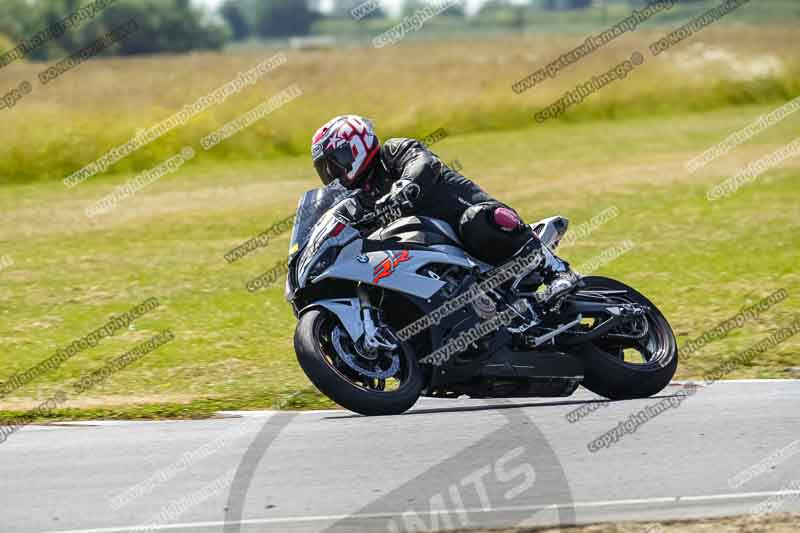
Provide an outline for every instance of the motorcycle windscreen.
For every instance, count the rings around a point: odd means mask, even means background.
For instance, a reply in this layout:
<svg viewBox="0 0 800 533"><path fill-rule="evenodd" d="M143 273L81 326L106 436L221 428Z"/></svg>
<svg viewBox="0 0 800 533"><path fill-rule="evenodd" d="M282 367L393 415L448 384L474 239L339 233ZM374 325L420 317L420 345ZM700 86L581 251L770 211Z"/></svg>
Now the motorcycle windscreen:
<svg viewBox="0 0 800 533"><path fill-rule="evenodd" d="M305 246L313 228L325 212L348 195L349 191L340 185L337 180L323 188L312 189L303 194L299 200L289 245L289 254L290 258Z"/></svg>

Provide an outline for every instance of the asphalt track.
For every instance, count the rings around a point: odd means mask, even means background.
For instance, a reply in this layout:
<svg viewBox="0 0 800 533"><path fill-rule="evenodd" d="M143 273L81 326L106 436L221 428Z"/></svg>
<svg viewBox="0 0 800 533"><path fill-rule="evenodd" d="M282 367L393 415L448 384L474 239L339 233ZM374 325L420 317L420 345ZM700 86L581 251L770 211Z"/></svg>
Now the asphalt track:
<svg viewBox="0 0 800 533"><path fill-rule="evenodd" d="M718 382L703 388L604 448L591 452L586 445L644 407L674 396L681 386L674 384L654 399L596 403L596 397L582 389L571 398L516 400L421 400L412 412L402 416L366 418L339 411L293 413L243 412L203 421L99 422L27 427L0 445L0 479L3 483L0 529L5 532L71 531L116 533L151 524L151 531L251 532L256 531L422 531L436 529L701 517L747 514L759 510L800 512L800 429L800 380ZM569 423L564 415L583 404L599 407L577 422Z"/></svg>

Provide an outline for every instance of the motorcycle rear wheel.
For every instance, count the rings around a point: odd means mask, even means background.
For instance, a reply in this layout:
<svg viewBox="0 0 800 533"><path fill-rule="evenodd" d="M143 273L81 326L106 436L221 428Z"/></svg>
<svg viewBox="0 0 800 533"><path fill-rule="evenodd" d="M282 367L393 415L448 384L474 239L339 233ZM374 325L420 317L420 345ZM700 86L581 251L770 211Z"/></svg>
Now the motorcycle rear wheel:
<svg viewBox="0 0 800 533"><path fill-rule="evenodd" d="M620 297L620 301L646 306L650 309L645 316L649 330L646 339L637 342L611 339L605 339L581 345L576 351L584 359L585 367L583 386L597 394L613 400L649 397L661 391L669 384L677 369L678 361L677 343L673 332L665 317L651 301L634 289L618 281L608 278L596 276L582 278L586 286L580 290L602 290L625 291ZM642 352L643 363L634 363L625 360L625 351L632 349Z"/></svg>
<svg viewBox="0 0 800 533"><path fill-rule="evenodd" d="M385 390L386 381L360 374L343 360L332 340L334 329L338 328L336 335L345 335L348 342L352 342L333 313L324 309L312 308L301 315L295 331L294 344L296 355L303 370L314 385L331 400L351 411L369 416L401 414L413 406L419 397L423 386L423 377L413 351L404 342L397 352L390 357L399 357L399 366L395 374L390 378L395 384L393 390Z"/></svg>

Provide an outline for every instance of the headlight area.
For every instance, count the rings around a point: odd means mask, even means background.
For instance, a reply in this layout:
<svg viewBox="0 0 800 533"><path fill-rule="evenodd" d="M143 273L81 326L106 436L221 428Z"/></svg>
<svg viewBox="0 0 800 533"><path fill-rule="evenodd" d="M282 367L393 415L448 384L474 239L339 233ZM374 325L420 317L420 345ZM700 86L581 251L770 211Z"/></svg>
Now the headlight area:
<svg viewBox="0 0 800 533"><path fill-rule="evenodd" d="M297 284L295 277L295 266L293 263L293 259L290 259L289 266L285 283L284 290L284 297L287 302L292 302L294 296L295 288ZM295 316L297 316L296 308L295 310Z"/></svg>
<svg viewBox="0 0 800 533"><path fill-rule="evenodd" d="M311 277L319 275L334 263L341 249L338 247L330 247L320 255L309 271L309 276Z"/></svg>

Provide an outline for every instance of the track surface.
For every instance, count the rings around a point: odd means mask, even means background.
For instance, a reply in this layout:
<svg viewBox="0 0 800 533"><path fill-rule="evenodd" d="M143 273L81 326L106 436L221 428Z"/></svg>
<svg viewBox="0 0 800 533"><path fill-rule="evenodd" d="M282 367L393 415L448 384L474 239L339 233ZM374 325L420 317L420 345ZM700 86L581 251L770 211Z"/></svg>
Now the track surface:
<svg viewBox="0 0 800 533"><path fill-rule="evenodd" d="M104 422L27 427L0 445L0 473L4 532L65 531L130 531L137 525L157 523L156 530L183 531L412 531L432 527L490 527L556 523L560 518L580 522L701 517L743 514L769 499L777 511L800 511L800 443L790 447L781 459L756 470L754 478L734 477L800 438L800 381L713 383L606 448L591 454L586 443L613 428L633 413L675 393L675 384L653 399L607 403L578 422L568 423L565 414L597 398L582 389L571 398L516 400L421 400L409 415L368 419L339 411L274 414L270 412L230 413L231 417L199 421L139 422ZM144 490L123 505L113 499L137 484Z"/></svg>

